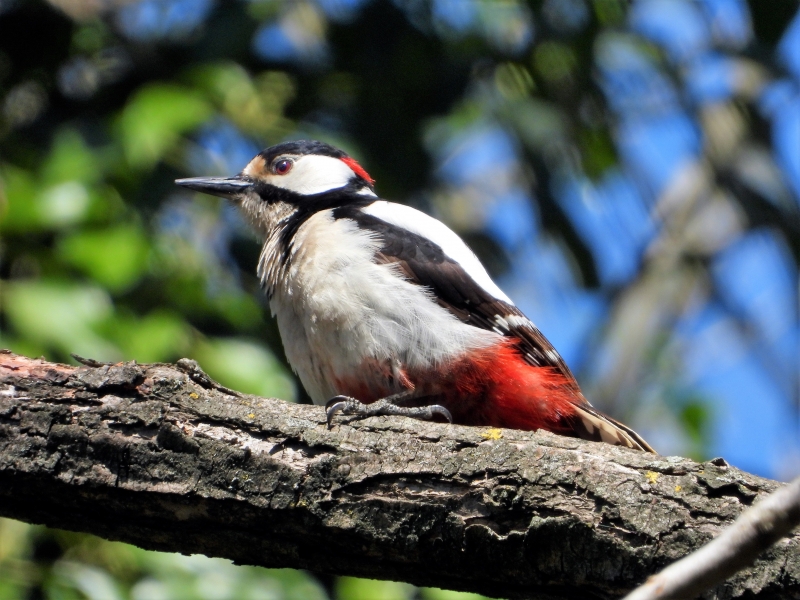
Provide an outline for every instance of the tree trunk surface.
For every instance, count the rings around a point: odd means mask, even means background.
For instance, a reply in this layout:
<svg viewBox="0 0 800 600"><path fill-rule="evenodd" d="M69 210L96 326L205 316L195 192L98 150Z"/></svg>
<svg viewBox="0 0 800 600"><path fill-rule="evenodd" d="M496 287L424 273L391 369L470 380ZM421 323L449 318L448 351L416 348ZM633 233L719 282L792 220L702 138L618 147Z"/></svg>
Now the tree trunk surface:
<svg viewBox="0 0 800 600"><path fill-rule="evenodd" d="M150 549L226 557L242 564L309 569L317 572L406 581L418 585L478 592L492 597L608 599L622 595L671 562L700 547L727 526L745 508L782 484L740 471L719 459L700 464L681 457L667 457L545 433L445 425L395 417L375 417L356 422L339 416L329 431L322 408L230 393L168 364L141 365L134 363L76 367L26 358L3 351L0 355L0 516L93 534ZM756 564L706 594L704 598L800 598L800 555L796 533L765 552Z"/></svg>

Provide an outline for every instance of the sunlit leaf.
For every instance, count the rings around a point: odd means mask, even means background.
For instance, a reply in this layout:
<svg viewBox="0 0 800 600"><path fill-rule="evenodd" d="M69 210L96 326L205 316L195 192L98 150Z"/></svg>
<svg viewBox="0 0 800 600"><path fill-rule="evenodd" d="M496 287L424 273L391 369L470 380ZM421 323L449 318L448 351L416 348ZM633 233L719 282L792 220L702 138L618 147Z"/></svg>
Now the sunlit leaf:
<svg viewBox="0 0 800 600"><path fill-rule="evenodd" d="M283 114L284 106L294 95L294 85L288 74L281 72L269 71L259 74L256 78L251 77L243 67L234 63L218 63L202 66L192 71L190 78L197 86L205 90L221 109L225 116L242 130L252 134L268 135L276 128L282 127L288 131Z"/></svg>
<svg viewBox="0 0 800 600"><path fill-rule="evenodd" d="M201 95L189 89L167 84L151 84L140 89L124 108L120 120L120 128L124 150L127 158L131 165L140 168L150 167L163 157L184 132L189 131L206 120L211 113L211 108Z"/></svg>
<svg viewBox="0 0 800 600"><path fill-rule="evenodd" d="M56 135L50 151L42 167L39 181L39 185L52 185L65 182L74 181L86 183L93 183L99 181L102 175L103 167L98 156L88 148L80 134L71 128L61 129Z"/></svg>
<svg viewBox="0 0 800 600"><path fill-rule="evenodd" d="M486 597L476 593L462 592L437 588L422 588L420 591L420 596L421 600L488 600Z"/></svg>
<svg viewBox="0 0 800 600"><path fill-rule="evenodd" d="M232 339L214 338L201 342L193 349L190 357L196 359L207 373L225 385L237 390L266 397L275 397L290 401L294 400L295 394L293 382L275 357L261 346L241 339Z"/></svg>
<svg viewBox="0 0 800 600"><path fill-rule="evenodd" d="M116 314L105 323L102 330L108 338L114 340L121 349L126 360L135 360L141 363L174 361L188 353L190 344L190 327L182 317L166 310L156 310L142 317L137 317L132 315Z"/></svg>
<svg viewBox="0 0 800 600"><path fill-rule="evenodd" d="M408 584L399 582L357 578L351 577L341 577L337 580L336 589L338 597L350 600L412 600L415 595L415 588Z"/></svg>
<svg viewBox="0 0 800 600"><path fill-rule="evenodd" d="M117 582L104 570L91 566L70 561L59 561L54 567L55 580L49 584L55 588L65 587L80 591L80 595L88 600L123 600L124 596Z"/></svg>
<svg viewBox="0 0 800 600"><path fill-rule="evenodd" d="M109 296L101 288L51 281L35 280L5 282L0 291L3 309L9 322L18 335L53 347L66 354L73 352L101 360L112 360L120 358L119 350L98 335L93 327L111 314L112 306Z"/></svg>
<svg viewBox="0 0 800 600"><path fill-rule="evenodd" d="M41 222L36 202L37 186L34 175L27 171L5 163L0 172L0 183L3 189L0 198L0 231L27 231L38 229Z"/></svg>
<svg viewBox="0 0 800 600"><path fill-rule="evenodd" d="M60 255L66 262L79 268L112 291L121 291L135 283L145 271L149 254L149 244L144 232L134 224L126 224L110 228L92 231L80 231L61 240L57 248Z"/></svg>
<svg viewBox="0 0 800 600"><path fill-rule="evenodd" d="M41 223L54 227L65 227L82 221L87 214L90 207L91 200L89 192L85 185L77 181L67 181L44 188L37 198L37 206L39 219Z"/></svg>

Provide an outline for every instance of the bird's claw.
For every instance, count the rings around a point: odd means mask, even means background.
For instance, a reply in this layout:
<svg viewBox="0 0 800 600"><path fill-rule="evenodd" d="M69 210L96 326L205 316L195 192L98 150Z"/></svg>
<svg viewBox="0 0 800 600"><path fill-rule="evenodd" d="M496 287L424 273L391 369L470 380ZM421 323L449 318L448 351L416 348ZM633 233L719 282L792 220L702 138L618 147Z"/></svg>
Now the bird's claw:
<svg viewBox="0 0 800 600"><path fill-rule="evenodd" d="M343 395L339 395L332 398L325 404L326 418L328 430L332 428L332 421L337 412L341 412L344 414L349 414L348 409L349 404L353 402L358 402L353 398Z"/></svg>
<svg viewBox="0 0 800 600"><path fill-rule="evenodd" d="M431 412L430 420L434 414L438 414L442 416L451 424L453 423L452 415L448 409L443 406L439 405L431 405L427 407Z"/></svg>
<svg viewBox="0 0 800 600"><path fill-rule="evenodd" d="M340 412L344 415L353 415L363 418L370 416L404 416L424 420L432 420L435 415L443 416L452 425L453 419L449 410L441 405L432 405L413 407L400 406L387 397L366 405L355 398L343 395L331 398L325 405L327 426L330 430L335 415Z"/></svg>

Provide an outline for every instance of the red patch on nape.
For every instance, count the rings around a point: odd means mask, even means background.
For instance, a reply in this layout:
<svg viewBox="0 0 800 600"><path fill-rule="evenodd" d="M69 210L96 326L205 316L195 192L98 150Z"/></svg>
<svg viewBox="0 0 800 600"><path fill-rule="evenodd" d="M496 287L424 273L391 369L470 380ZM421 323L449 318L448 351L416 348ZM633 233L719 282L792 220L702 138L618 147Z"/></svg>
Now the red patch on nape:
<svg viewBox="0 0 800 600"><path fill-rule="evenodd" d="M355 173L366 181L371 185L373 185L375 181L370 176L359 164L354 158L349 157L345 157L340 159Z"/></svg>

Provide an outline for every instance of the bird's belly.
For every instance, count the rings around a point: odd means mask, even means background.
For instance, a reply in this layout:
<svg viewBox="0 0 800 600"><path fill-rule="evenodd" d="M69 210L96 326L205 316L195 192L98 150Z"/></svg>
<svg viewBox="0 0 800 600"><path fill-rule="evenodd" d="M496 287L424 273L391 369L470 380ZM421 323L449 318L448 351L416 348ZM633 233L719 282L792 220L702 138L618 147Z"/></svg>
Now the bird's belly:
<svg viewBox="0 0 800 600"><path fill-rule="evenodd" d="M464 324L448 311L432 301L424 288L398 277L391 265L365 262L349 268L320 271L300 269L304 276L287 280L284 289L276 289L270 303L276 317L288 360L315 403L323 403L336 394L350 394L367 401L414 387L428 374L473 350L488 347L502 339L498 334Z"/></svg>

